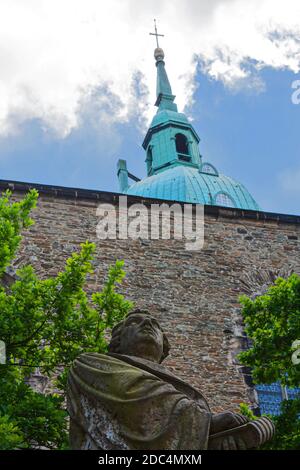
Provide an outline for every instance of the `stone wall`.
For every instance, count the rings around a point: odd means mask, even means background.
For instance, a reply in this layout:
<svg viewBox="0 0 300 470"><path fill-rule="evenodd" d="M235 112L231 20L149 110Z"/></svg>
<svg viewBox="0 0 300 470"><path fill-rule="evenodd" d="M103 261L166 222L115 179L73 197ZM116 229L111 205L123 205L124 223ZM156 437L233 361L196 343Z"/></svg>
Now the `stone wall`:
<svg viewBox="0 0 300 470"><path fill-rule="evenodd" d="M118 194L34 185L41 192L38 207L34 213L35 224L26 234L15 266L29 261L41 276L54 275L63 268L66 258L87 239L96 243L96 276L89 280L89 290L94 291L101 288L109 266L117 259L124 259L127 275L120 291L136 303L137 307L147 308L160 320L169 337L172 348L166 363L177 375L204 391L215 412L224 409L236 410L240 401L255 404L255 397L247 371L238 365L235 357L238 351L247 344L243 333L238 296L243 293L252 294L263 291L279 273L287 274L293 271L300 273L300 217L206 206L205 211L205 246L200 252L185 251L183 240L128 240L102 241L96 239L96 208L99 202L118 203ZM0 188L10 187L17 195L23 195L30 185L1 181ZM141 202L139 198L129 197L129 203Z"/></svg>

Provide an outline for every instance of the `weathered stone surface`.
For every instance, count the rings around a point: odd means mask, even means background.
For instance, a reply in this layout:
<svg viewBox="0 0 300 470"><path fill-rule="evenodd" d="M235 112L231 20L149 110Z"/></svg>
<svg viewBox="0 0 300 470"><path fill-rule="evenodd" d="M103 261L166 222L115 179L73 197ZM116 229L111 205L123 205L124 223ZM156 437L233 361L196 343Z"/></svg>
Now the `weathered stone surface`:
<svg viewBox="0 0 300 470"><path fill-rule="evenodd" d="M178 390L172 383L173 378L163 366L158 367L165 375L165 381L158 377L156 369L152 370L152 361L142 361L142 365L135 361L131 364L125 361L125 356L121 355L114 357L90 353L84 354L75 360L69 376L68 399L68 408L70 415L70 441L72 449L101 449L105 450L122 449L148 450L159 449L193 449L206 448L211 418L200 393L189 391L194 395L194 399ZM150 363L148 370L141 368Z"/></svg>
<svg viewBox="0 0 300 470"><path fill-rule="evenodd" d="M271 421L265 418L250 423L246 417L230 412L212 413L206 400L202 393L172 374L161 363L169 354L169 342L159 323L148 312L137 310L129 314L126 318L113 328L108 355L93 353L81 354L73 363L68 376L67 399L70 418L70 443L73 450L99 449L106 450L120 449L127 450L185 450L222 449L241 450L257 447L273 437L274 427Z"/></svg>

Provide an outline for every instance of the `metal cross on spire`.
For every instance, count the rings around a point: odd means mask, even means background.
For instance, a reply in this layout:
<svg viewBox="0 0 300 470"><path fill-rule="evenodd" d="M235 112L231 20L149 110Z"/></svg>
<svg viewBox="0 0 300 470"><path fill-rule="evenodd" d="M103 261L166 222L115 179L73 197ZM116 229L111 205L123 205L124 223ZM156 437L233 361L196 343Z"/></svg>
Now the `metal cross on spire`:
<svg viewBox="0 0 300 470"><path fill-rule="evenodd" d="M158 37L161 36L159 37L164 37L164 35L162 34L158 34L157 30L156 19L154 19L154 23L155 33L148 33L151 35L157 36L156 37L157 48L159 48Z"/></svg>

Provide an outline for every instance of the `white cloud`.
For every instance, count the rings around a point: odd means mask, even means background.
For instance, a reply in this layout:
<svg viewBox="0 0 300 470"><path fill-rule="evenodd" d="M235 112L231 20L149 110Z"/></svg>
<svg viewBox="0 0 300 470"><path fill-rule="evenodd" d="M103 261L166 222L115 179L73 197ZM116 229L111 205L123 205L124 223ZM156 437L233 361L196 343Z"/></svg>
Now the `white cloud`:
<svg viewBox="0 0 300 470"><path fill-rule="evenodd" d="M135 92L134 79L140 72L144 88L139 109L149 117L153 112L153 108L148 109L146 105L154 103L155 77L155 68L153 56L154 40L148 33L153 27L152 18L158 17L159 27L166 36L161 42L166 54L166 66L180 109L190 103L193 97L197 64L200 59L206 73L230 87L252 86L259 89L263 86L256 73L263 67L286 68L298 73L300 62L300 0L188 0L87 0L1 0L0 7L0 134L4 136L18 131L23 122L29 119L39 119L45 127L55 131L62 138L81 123L80 107L86 94L90 94L92 89L103 89L103 102L106 110L98 118L107 123L128 119L138 105Z"/></svg>

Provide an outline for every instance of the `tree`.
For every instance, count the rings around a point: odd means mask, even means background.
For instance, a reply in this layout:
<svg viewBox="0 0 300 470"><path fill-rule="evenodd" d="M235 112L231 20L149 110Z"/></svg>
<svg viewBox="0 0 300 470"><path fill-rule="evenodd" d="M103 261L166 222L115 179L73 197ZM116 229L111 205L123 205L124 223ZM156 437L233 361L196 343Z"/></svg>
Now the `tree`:
<svg viewBox="0 0 300 470"><path fill-rule="evenodd" d="M268 443L264 444L264 449L289 450L300 450L300 399L299 398L292 400L286 400L281 403L281 414L273 418L275 424L276 432L274 438Z"/></svg>
<svg viewBox="0 0 300 470"><path fill-rule="evenodd" d="M240 353L239 358L242 363L252 368L252 375L255 383L263 383L268 384L279 381L283 385L294 387L300 387L300 365L291 359L297 355L295 349L300 338L300 276L293 274L288 279L278 278L265 294L252 300L245 296L239 298L243 306L242 313L245 324L245 331L251 342L251 347L247 350ZM275 449L300 449L300 399L290 400L282 402L282 414L278 417L273 418L276 426L276 437L265 447Z"/></svg>
<svg viewBox="0 0 300 470"><path fill-rule="evenodd" d="M1 447L6 449L20 447L44 446L48 448L64 448L67 444L67 415L64 405L64 391L68 369L75 357L84 351L105 352L107 347L105 335L109 328L126 316L133 304L116 291L116 285L121 282L125 274L122 261L117 261L110 269L102 291L94 294L90 298L84 288L87 277L93 275L93 256L95 249L94 244L87 242L82 244L79 252L73 254L66 262L65 269L55 277L40 280L31 265L26 265L17 271L17 280L8 287L0 286L0 339L6 343L7 364L0 365L0 437ZM11 193L6 191L0 199L0 281L15 255L21 240L21 231L29 227L33 222L29 214L36 205L38 194L32 189L20 202L12 202ZM33 390L28 384L28 379L38 366L41 373L51 377L59 370L56 386L62 393L55 393L44 395Z"/></svg>
<svg viewBox="0 0 300 470"><path fill-rule="evenodd" d="M239 357L241 362L251 367L254 380L260 383L271 383L277 381L295 388L300 385L300 367L294 364L292 360L293 348L293 343L300 338L300 276L293 274L287 279L279 278L275 281L275 285L270 287L265 295L259 296L252 300L243 295L240 300L243 306L242 313L246 327L245 330L253 345L248 350L241 353Z"/></svg>

